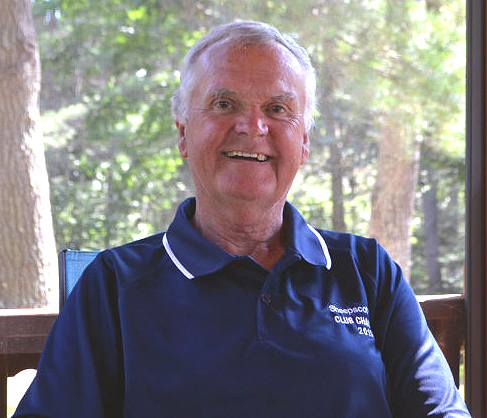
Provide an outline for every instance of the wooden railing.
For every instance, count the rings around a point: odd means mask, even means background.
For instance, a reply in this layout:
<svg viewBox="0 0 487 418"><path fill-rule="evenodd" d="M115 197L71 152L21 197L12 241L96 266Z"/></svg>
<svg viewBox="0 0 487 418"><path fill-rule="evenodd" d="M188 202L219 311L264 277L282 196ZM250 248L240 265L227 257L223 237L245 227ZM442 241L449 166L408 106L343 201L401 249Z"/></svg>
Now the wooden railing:
<svg viewBox="0 0 487 418"><path fill-rule="evenodd" d="M450 296L443 295L439 296L417 296L427 320L429 327L442 350L451 368L457 387L459 386L460 380L460 362L462 349L465 344L466 318L465 300L463 295L452 295Z"/></svg>
<svg viewBox="0 0 487 418"><path fill-rule="evenodd" d="M35 369L37 365L47 336L58 314L36 309L18 310L0 310L0 418L5 418L7 413L7 379L25 369ZM422 296L418 297L429 326L443 351L449 363L458 387L459 381L460 359L460 352L465 340L465 306L463 296Z"/></svg>
<svg viewBox="0 0 487 418"><path fill-rule="evenodd" d="M7 415L7 378L13 376L25 369L36 369L38 362L47 336L54 322L57 317L57 313L50 313L40 309L21 309L17 310L0 310L0 418L5 418Z"/></svg>

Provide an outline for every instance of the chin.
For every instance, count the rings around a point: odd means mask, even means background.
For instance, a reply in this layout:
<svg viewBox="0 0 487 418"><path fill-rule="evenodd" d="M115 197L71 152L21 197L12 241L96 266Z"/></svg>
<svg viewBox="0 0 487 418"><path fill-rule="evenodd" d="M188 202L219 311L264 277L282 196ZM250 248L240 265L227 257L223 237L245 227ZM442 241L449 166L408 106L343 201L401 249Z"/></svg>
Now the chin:
<svg viewBox="0 0 487 418"><path fill-rule="evenodd" d="M274 193L264 192L260 192L260 194L258 190L249 190L248 193L242 193L242 190L232 192L225 194L242 205L249 204L260 204L264 207L270 204L272 206L281 201L285 201L285 197L278 196Z"/></svg>

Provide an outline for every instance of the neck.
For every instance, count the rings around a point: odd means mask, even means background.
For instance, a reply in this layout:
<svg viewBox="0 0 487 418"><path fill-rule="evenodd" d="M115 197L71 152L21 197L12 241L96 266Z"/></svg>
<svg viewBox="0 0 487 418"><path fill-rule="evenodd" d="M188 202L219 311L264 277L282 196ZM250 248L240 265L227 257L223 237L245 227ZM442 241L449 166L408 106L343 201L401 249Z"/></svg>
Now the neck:
<svg viewBox="0 0 487 418"><path fill-rule="evenodd" d="M192 222L196 229L205 237L229 253L242 256L250 256L263 267L269 270L274 266L284 253L285 247L285 240L283 224L283 202L264 211L262 207L254 208L250 205L242 205L229 209L211 204L208 208L197 199L195 215Z"/></svg>

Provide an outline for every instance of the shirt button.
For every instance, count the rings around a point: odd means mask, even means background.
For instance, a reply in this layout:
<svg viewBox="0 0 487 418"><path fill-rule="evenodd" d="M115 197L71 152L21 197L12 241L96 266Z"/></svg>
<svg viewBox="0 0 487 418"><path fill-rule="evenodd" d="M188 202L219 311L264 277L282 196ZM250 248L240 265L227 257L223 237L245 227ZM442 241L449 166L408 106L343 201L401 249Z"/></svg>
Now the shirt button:
<svg viewBox="0 0 487 418"><path fill-rule="evenodd" d="M272 295L271 295L267 293L262 293L260 296L261 301L266 305L269 306L272 302Z"/></svg>

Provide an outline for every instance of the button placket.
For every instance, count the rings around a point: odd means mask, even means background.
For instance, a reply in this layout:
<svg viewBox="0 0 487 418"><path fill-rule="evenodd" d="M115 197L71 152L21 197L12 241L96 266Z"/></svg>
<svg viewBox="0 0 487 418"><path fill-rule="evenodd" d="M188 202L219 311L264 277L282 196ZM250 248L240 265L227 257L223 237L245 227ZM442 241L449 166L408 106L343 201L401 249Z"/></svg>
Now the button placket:
<svg viewBox="0 0 487 418"><path fill-rule="evenodd" d="M280 328L283 324L283 318L284 301L280 291L281 280L284 280L286 275L284 271L292 264L300 259L295 253L288 253L286 259L281 259L279 263L268 274L259 294L257 304L257 331L258 339L263 342L267 341L276 337L276 331L279 335L276 325ZM272 329L268 330L269 325ZM270 336L269 331L272 333Z"/></svg>
<svg viewBox="0 0 487 418"><path fill-rule="evenodd" d="M260 298L261 302L269 308L272 303L273 298L272 295L266 292L262 292L264 293L261 293Z"/></svg>
<svg viewBox="0 0 487 418"><path fill-rule="evenodd" d="M265 319L268 315L268 310L271 309L273 298L272 294L268 291L269 285L269 280L272 280L270 276L269 276L263 286L260 294L257 306L257 323L258 339L263 342L268 340L268 333Z"/></svg>
<svg viewBox="0 0 487 418"><path fill-rule="evenodd" d="M262 288L259 296L257 314L257 321L258 337L260 341L268 341L269 337L269 331L267 327L269 326L269 319L275 315L274 310L279 309L280 304L278 302L280 298L276 288L277 286L278 276L270 274L267 279Z"/></svg>

